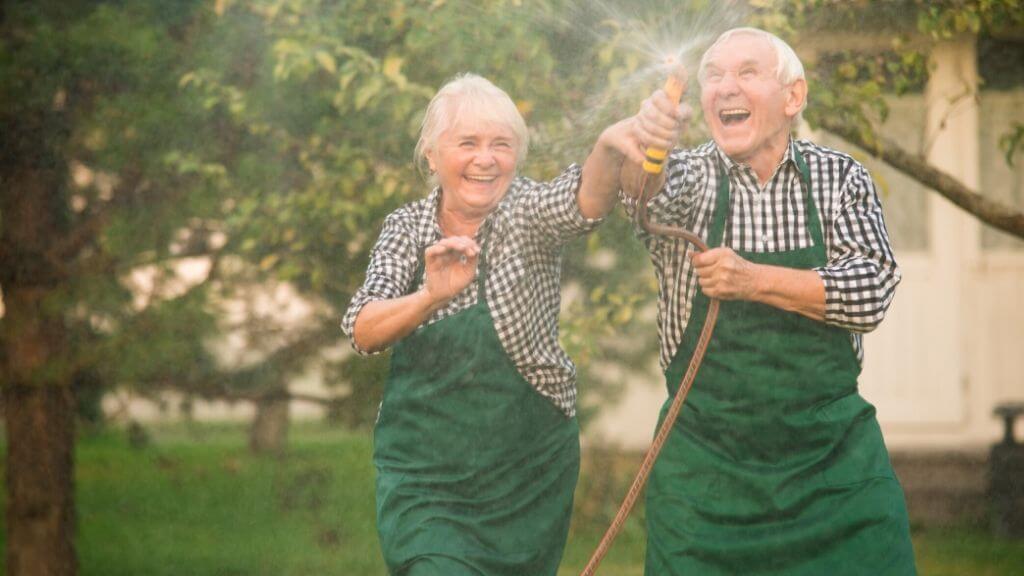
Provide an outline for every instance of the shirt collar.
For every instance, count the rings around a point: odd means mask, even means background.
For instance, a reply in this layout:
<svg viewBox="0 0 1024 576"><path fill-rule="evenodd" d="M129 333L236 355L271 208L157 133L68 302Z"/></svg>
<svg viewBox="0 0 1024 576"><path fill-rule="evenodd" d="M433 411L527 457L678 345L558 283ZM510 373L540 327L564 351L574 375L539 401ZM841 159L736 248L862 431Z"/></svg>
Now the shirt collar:
<svg viewBox="0 0 1024 576"><path fill-rule="evenodd" d="M782 159L776 169L776 173L788 163L792 163L796 170L795 156L798 152L795 139L790 136ZM734 162L715 142L714 146L718 156L727 173L732 172L734 168L747 165Z"/></svg>

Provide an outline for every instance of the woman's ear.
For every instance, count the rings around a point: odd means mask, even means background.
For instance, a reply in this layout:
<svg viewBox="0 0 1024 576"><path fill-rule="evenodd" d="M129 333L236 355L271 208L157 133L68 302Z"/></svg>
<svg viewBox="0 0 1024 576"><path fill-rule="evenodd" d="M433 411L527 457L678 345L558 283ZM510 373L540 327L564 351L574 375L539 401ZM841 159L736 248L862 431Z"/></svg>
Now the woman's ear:
<svg viewBox="0 0 1024 576"><path fill-rule="evenodd" d="M434 153L432 149L424 150L424 155L427 160L428 164L429 174L435 174L437 170L436 167L436 163L434 157Z"/></svg>

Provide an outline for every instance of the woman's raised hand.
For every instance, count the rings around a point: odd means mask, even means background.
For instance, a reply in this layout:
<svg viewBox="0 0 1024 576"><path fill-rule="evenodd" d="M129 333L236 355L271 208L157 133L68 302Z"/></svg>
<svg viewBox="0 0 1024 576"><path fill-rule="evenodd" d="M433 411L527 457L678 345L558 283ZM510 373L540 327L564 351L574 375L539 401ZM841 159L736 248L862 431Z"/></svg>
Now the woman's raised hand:
<svg viewBox="0 0 1024 576"><path fill-rule="evenodd" d="M425 250L425 267L426 289L434 302L439 305L445 304L471 283L475 275L480 247L473 239L463 236L445 237Z"/></svg>

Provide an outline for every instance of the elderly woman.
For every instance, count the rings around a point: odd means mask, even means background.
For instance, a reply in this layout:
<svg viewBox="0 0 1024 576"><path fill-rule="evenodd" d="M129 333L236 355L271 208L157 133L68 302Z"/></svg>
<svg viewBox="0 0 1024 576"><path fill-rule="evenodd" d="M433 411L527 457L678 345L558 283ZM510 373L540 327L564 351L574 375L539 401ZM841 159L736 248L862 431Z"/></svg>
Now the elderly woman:
<svg viewBox="0 0 1024 576"><path fill-rule="evenodd" d="M429 104L416 150L416 162L436 186L426 198L403 206L387 217L373 252L363 287L355 294L342 326L359 353L377 352L393 344L391 366L374 433L374 461L377 471L377 522L383 553L391 575L440 575L535 576L556 574L566 539L579 462L575 367L558 343L559 289L562 247L567 241L594 228L615 203L622 157L643 161L636 143L599 141L582 170L573 164L552 182L541 183L517 176L517 167L527 154L527 126L508 95L480 76L464 75L445 85Z"/></svg>

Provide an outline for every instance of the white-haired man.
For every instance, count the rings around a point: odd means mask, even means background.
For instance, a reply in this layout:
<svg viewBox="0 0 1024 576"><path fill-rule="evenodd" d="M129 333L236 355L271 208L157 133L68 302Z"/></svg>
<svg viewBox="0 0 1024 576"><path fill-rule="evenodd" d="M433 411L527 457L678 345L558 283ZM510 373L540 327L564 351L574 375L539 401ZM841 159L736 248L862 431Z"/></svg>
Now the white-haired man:
<svg viewBox="0 0 1024 576"><path fill-rule="evenodd" d="M880 323L901 278L889 243L876 190L866 170L849 156L790 136L805 105L807 90L802 64L787 43L762 30L743 28L724 33L705 54L700 65L701 107L714 141L692 150L674 150L667 160L665 178L648 206L652 221L688 228L705 238L711 249L701 254L681 241L640 233L653 259L660 287L659 326L662 362L671 398L685 372L706 316L709 297L723 301L715 333L681 415L655 467L647 491L648 548L645 574L660 576L683 574L888 575L916 574L903 492L893 473L872 406L856 392L862 352L860 335ZM659 91L646 101L638 115L608 129L635 144L675 139L689 115ZM628 162L622 172L627 209L633 210L637 168Z"/></svg>

